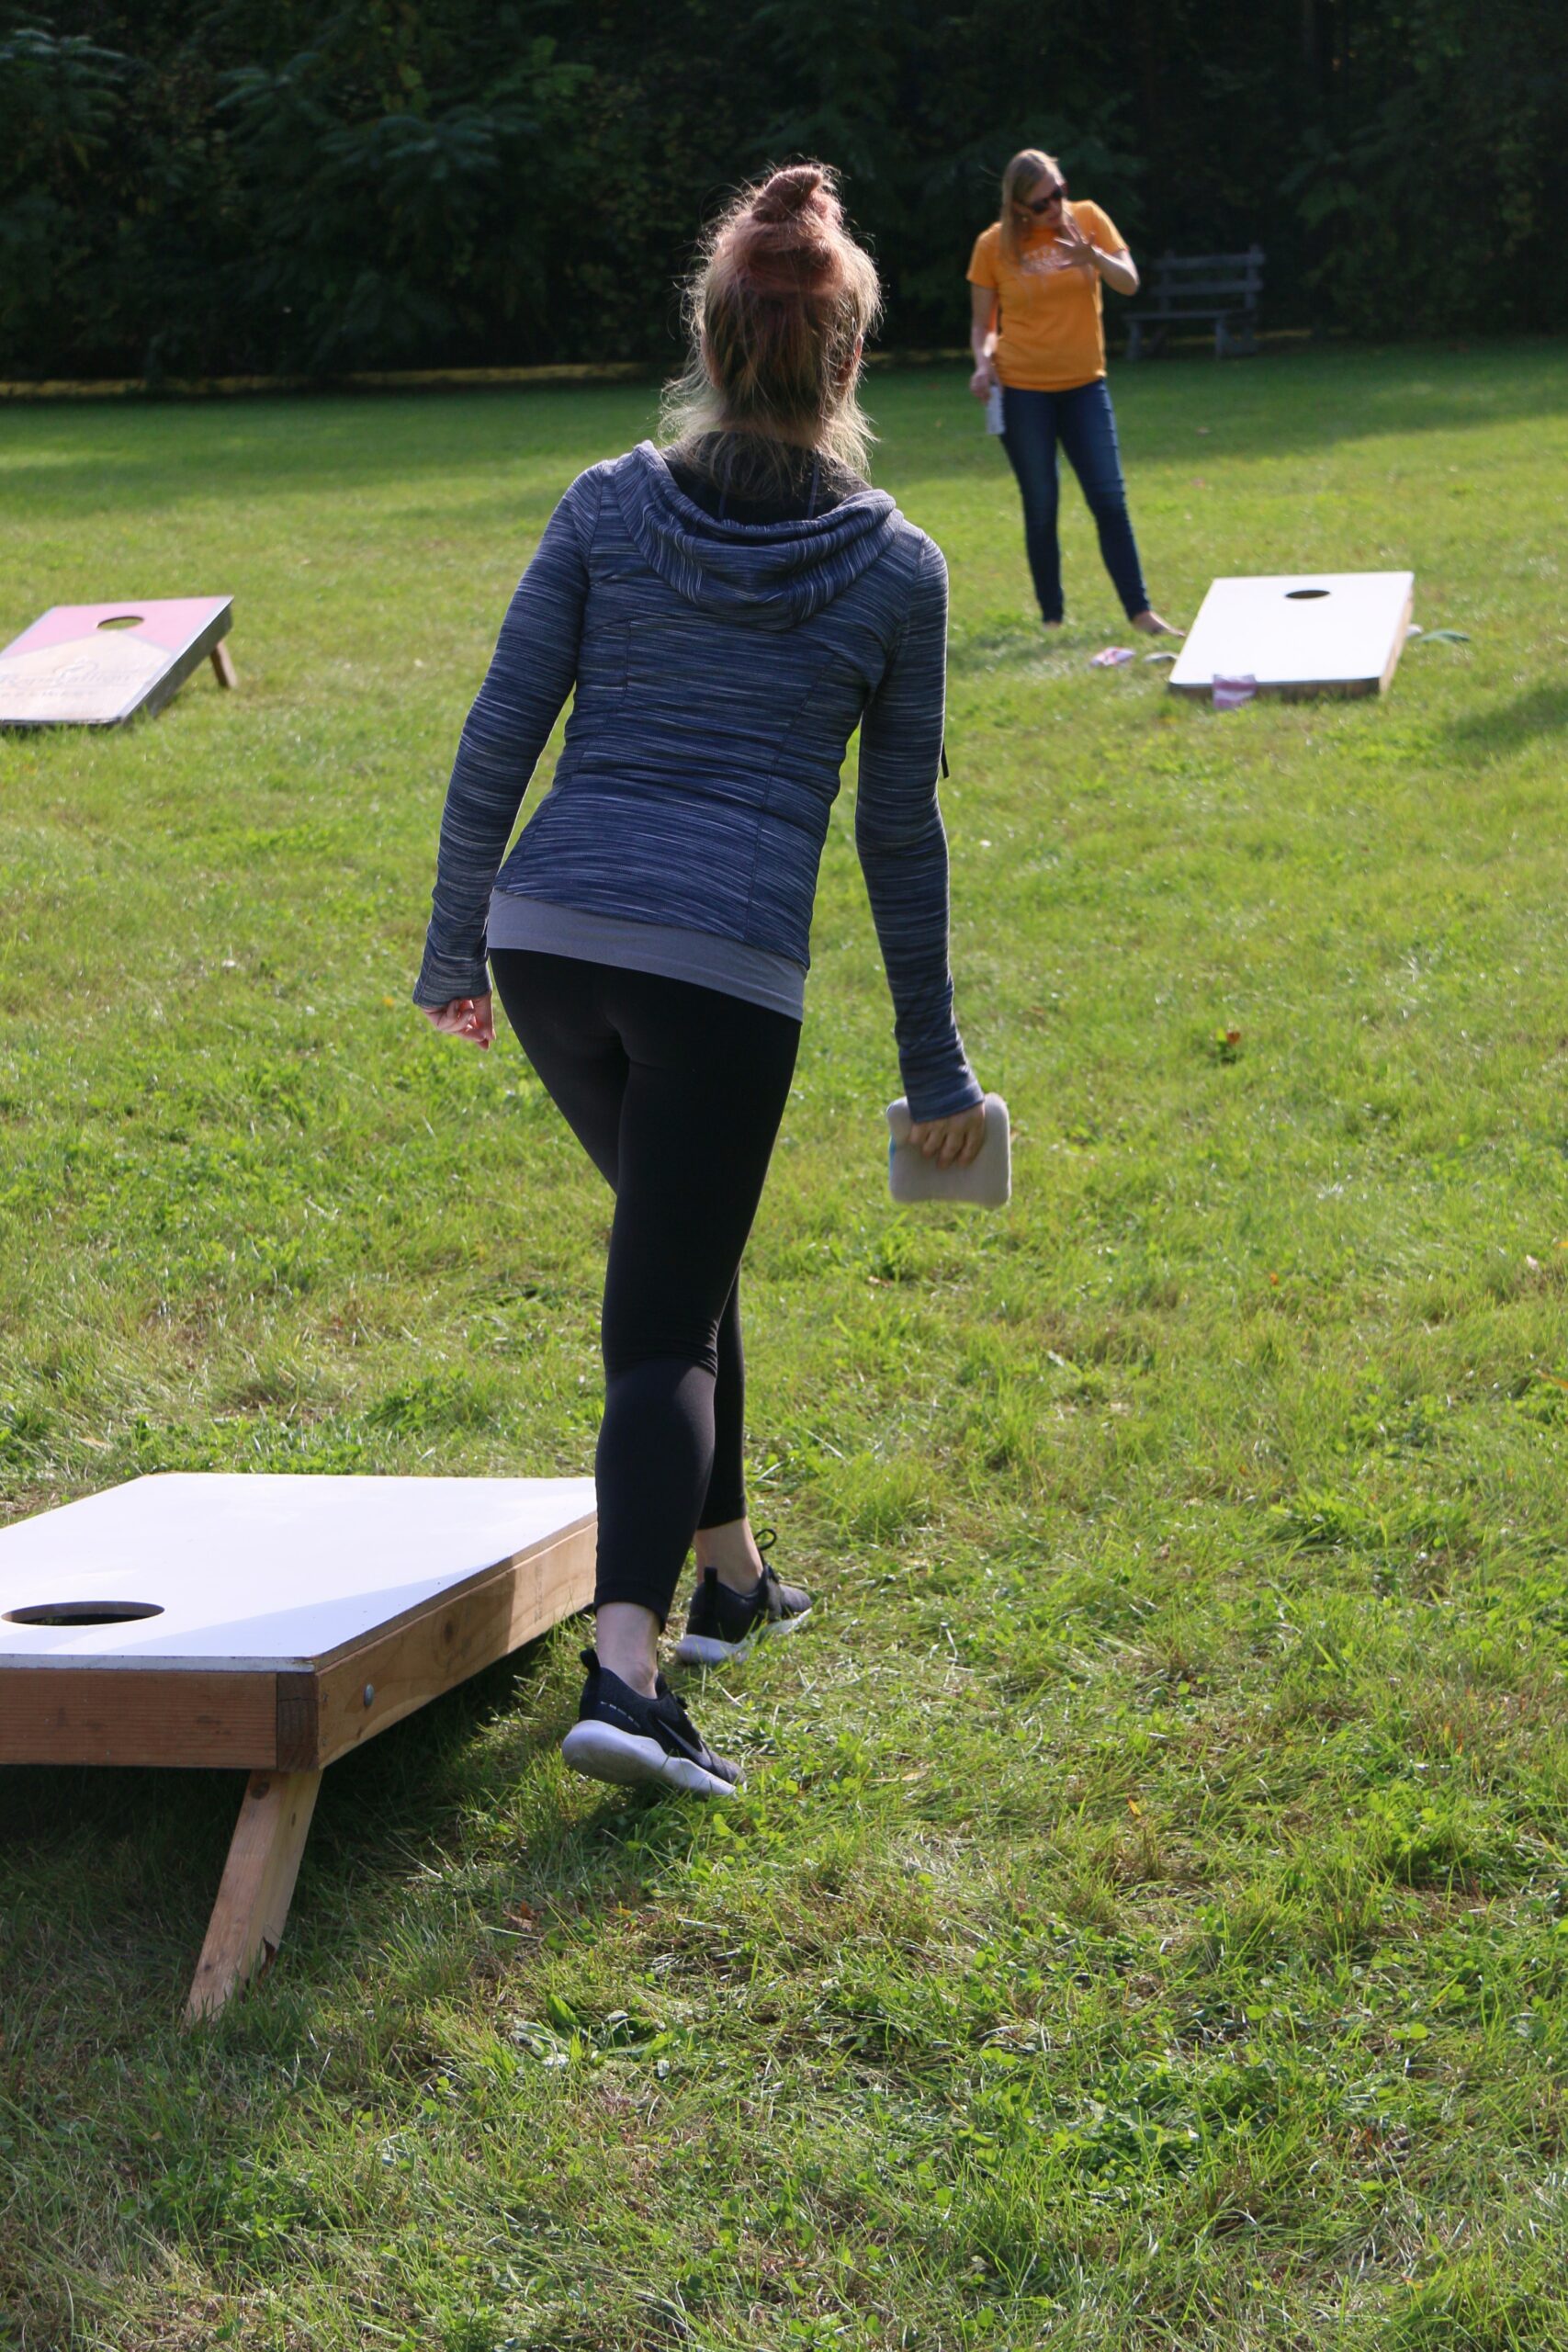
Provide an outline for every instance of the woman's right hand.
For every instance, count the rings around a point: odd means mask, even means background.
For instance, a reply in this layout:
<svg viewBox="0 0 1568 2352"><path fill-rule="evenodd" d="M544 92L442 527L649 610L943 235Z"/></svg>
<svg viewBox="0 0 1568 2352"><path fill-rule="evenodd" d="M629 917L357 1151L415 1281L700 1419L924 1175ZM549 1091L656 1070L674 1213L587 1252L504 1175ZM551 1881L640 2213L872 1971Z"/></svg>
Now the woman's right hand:
<svg viewBox="0 0 1568 2352"><path fill-rule="evenodd" d="M440 1007L421 1007L431 1025L442 1034L467 1039L486 1049L494 1042L492 996L488 991L481 995L457 999Z"/></svg>
<svg viewBox="0 0 1568 2352"><path fill-rule="evenodd" d="M986 1109L982 1102L958 1113L928 1121L917 1122L910 1126L908 1140L931 1159L934 1159L940 1168L971 1165L978 1155L985 1138Z"/></svg>
<svg viewBox="0 0 1568 2352"><path fill-rule="evenodd" d="M977 366L973 373L969 389L973 397L983 402L987 401L998 380L992 363L987 360Z"/></svg>

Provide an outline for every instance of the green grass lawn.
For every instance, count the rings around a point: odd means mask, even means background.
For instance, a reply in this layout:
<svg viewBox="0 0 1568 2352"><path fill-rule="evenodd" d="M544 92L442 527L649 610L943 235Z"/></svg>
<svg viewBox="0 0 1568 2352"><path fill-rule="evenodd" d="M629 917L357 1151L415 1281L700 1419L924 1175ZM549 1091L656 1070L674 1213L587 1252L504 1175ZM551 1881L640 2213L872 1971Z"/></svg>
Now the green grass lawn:
<svg viewBox="0 0 1568 2352"><path fill-rule="evenodd" d="M1070 627L1048 645L1032 624L1012 483L953 368L875 380L881 479L945 547L953 572L950 820L960 1014L979 1075L1012 1102L1017 1198L1001 1216L893 1210L880 1117L897 1074L845 799L827 850L800 1076L748 1261L755 1511L823 1602L812 1630L703 1690L698 1719L751 1776L729 1813L627 1798L564 1775L556 1752L579 1686L573 1626L329 1771L281 1962L263 1988L194 2038L175 2026L234 1817L231 1776L0 1772L0 2346L44 2347L784 2352L844 2347L1496 2352L1567 2341L1568 832L1564 811L1568 385L1560 346L1160 363L1114 379L1134 509L1156 604L1184 619L1217 572L1414 567L1417 620L1472 639L1412 647L1384 703L1179 706L1156 667L1096 673L1086 656L1123 634L1076 490L1065 501ZM433 1036L409 1006L448 759L516 574L567 481L649 428L649 396L626 390L0 413L5 638L49 604L119 594L233 593L238 695L198 677L149 726L0 741L0 1495L10 1518L156 1467L541 1473L587 1468L598 1411L597 1297L607 1202L511 1044L486 1059Z"/></svg>

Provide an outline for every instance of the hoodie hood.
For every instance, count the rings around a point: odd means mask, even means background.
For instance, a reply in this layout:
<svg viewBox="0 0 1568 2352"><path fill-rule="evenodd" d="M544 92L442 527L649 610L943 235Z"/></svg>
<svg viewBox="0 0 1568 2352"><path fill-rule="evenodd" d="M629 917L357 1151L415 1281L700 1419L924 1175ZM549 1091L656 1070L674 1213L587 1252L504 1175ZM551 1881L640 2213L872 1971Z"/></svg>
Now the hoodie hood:
<svg viewBox="0 0 1568 2352"><path fill-rule="evenodd" d="M898 511L889 494L868 488L809 519L753 526L713 518L683 495L654 445L643 441L614 469L615 492L627 530L643 559L669 588L706 616L777 630L792 629L829 605L881 557L896 537Z"/></svg>

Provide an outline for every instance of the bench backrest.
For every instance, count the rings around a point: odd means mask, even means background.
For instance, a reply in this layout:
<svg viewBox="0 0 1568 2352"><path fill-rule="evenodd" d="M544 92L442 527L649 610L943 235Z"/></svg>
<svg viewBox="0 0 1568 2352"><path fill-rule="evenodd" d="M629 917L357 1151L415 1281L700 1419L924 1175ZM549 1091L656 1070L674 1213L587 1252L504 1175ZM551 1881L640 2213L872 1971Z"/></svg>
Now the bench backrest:
<svg viewBox="0 0 1568 2352"><path fill-rule="evenodd" d="M1217 296L1254 298L1261 291L1264 252L1256 244L1244 253L1180 257L1170 252L1151 260L1147 266L1147 290L1160 300L1204 300Z"/></svg>

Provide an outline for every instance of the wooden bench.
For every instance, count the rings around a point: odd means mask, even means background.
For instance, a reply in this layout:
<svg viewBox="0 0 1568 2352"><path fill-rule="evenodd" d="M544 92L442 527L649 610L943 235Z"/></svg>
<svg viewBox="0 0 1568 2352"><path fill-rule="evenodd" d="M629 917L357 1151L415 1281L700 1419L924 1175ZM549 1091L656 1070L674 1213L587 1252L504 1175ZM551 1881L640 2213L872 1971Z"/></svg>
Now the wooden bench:
<svg viewBox="0 0 1568 2352"><path fill-rule="evenodd" d="M1129 314L1126 356L1132 361L1158 352L1173 325L1193 322L1213 322L1216 357L1255 355L1257 348L1255 327L1265 255L1256 243L1244 253L1182 257L1168 252L1149 265L1143 306Z"/></svg>

